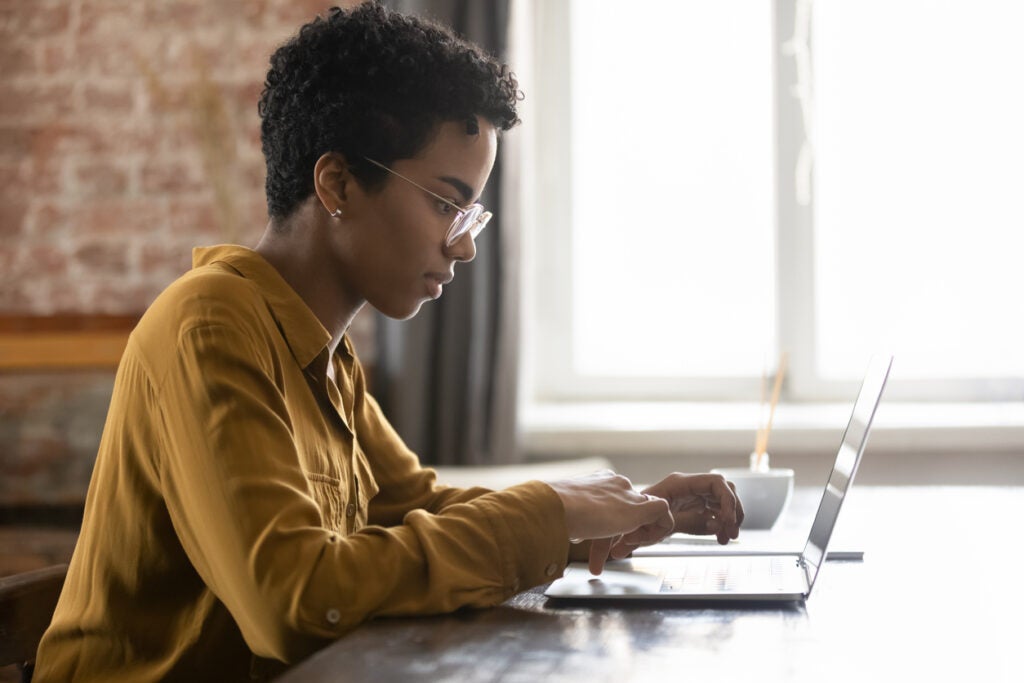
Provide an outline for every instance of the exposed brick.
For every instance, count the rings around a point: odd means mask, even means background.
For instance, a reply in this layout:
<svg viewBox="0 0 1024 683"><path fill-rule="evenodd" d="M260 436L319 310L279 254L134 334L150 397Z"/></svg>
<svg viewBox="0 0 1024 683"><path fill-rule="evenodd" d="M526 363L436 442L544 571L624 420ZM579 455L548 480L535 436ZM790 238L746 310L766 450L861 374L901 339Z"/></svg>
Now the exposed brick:
<svg viewBox="0 0 1024 683"><path fill-rule="evenodd" d="M23 164L0 161L0 200L10 197L24 197L26 193L29 189L29 185L26 181L26 174L21 171Z"/></svg>
<svg viewBox="0 0 1024 683"><path fill-rule="evenodd" d="M100 282L92 294L92 306L96 313L121 314L136 314L146 310L159 293L176 278L177 274L171 273L166 275L158 274L156 278L151 278L145 284L126 286L116 278Z"/></svg>
<svg viewBox="0 0 1024 683"><path fill-rule="evenodd" d="M241 105L244 110L251 110L254 115L258 115L256 107L264 86L263 75L257 77L252 77L247 80L225 86L225 95L227 100Z"/></svg>
<svg viewBox="0 0 1024 683"><path fill-rule="evenodd" d="M257 121L256 125L245 127L243 134L244 136L244 141L249 148L258 152L262 151L261 129Z"/></svg>
<svg viewBox="0 0 1024 683"><path fill-rule="evenodd" d="M87 38L97 38L137 31L140 24L141 11L142 5L151 3L143 3L135 1L113 0L83 0L80 4L80 11L77 29L79 36Z"/></svg>
<svg viewBox="0 0 1024 683"><path fill-rule="evenodd" d="M0 242L0 281L5 280L5 276L9 274L20 257L20 249L16 243L8 242ZM4 409L0 406L0 412Z"/></svg>
<svg viewBox="0 0 1024 683"><path fill-rule="evenodd" d="M98 372L22 373L0 376L0 434L4 436L5 456L0 463L0 504L81 501L86 491L113 385L113 371ZM43 540L20 546L23 551L45 553L53 545L52 540Z"/></svg>
<svg viewBox="0 0 1024 683"><path fill-rule="evenodd" d="M211 200L196 202L176 202L168 217L170 233L176 236L193 235L197 243L204 240L215 239L222 233L222 229L218 222L218 216Z"/></svg>
<svg viewBox="0 0 1024 683"><path fill-rule="evenodd" d="M6 84L0 91L0 119L37 123L41 120L51 120L73 112L73 104L71 100L72 86L65 84Z"/></svg>
<svg viewBox="0 0 1024 683"><path fill-rule="evenodd" d="M0 203L0 237L7 238L12 237L16 237L23 234L28 210L28 202L24 199L12 199Z"/></svg>
<svg viewBox="0 0 1024 683"><path fill-rule="evenodd" d="M75 173L78 191L87 197L105 197L124 193L128 184L128 174L126 170L110 162L99 161L95 162L88 162L77 167Z"/></svg>
<svg viewBox="0 0 1024 683"><path fill-rule="evenodd" d="M42 45L42 71L48 75L71 73L77 65L74 48L74 43L62 40L53 42L47 42Z"/></svg>
<svg viewBox="0 0 1024 683"><path fill-rule="evenodd" d="M143 121L127 120L105 121L93 120L66 127L62 132L53 134L56 138L54 149L60 153L101 155L113 157L122 157L133 152L158 151L165 142L176 152L190 148L193 143L185 128L178 132L169 124L165 125L151 118Z"/></svg>
<svg viewBox="0 0 1024 683"><path fill-rule="evenodd" d="M101 39L93 38L79 41L76 46L74 57L76 63L75 72L79 75L108 78L138 78L141 73L138 63L134 58L134 45L129 38L109 38Z"/></svg>
<svg viewBox="0 0 1024 683"><path fill-rule="evenodd" d="M244 82L224 86L224 101L227 108L232 112L234 120L248 128L259 126L258 104L263 88L263 80L249 80Z"/></svg>
<svg viewBox="0 0 1024 683"><path fill-rule="evenodd" d="M316 16L325 13L331 6L351 7L359 4L358 0L331 1L327 0L295 0L291 2L275 3L268 8L267 21L270 26L288 26L290 32L297 30L299 26L311 20Z"/></svg>
<svg viewBox="0 0 1024 683"><path fill-rule="evenodd" d="M6 40L12 37L43 37L63 33L69 30L70 22L70 3L41 0L28 0L0 6L0 39Z"/></svg>
<svg viewBox="0 0 1024 683"><path fill-rule="evenodd" d="M265 195L262 191L257 194L254 194L252 200L246 203L247 214L245 222L244 233L239 243L246 244L255 243L264 230L268 222L268 218Z"/></svg>
<svg viewBox="0 0 1024 683"><path fill-rule="evenodd" d="M145 3L142 19L142 25L148 28L164 31L186 31L193 32L204 25L207 18L204 13L203 2L199 0L177 0L173 2L151 2Z"/></svg>
<svg viewBox="0 0 1024 683"><path fill-rule="evenodd" d="M36 203L30 210L30 217L29 222L32 227L33 239L43 239L50 243L55 243L67 234L75 211L51 201L42 201Z"/></svg>
<svg viewBox="0 0 1024 683"><path fill-rule="evenodd" d="M0 0L0 127L0 234L15 226L15 238L0 239L0 312L140 313L171 280L189 268L191 245L226 241L255 242L266 222L256 103L271 52L304 22L333 2L298 0ZM83 500L107 404L113 372L107 372L100 392L70 373L57 373L8 401L0 385L0 501L51 502ZM205 64L226 126L216 131L234 145L223 167L238 225L222 228L204 165L194 98L201 64ZM155 168L183 164L185 174L166 170L158 192L142 194L142 170L148 163L152 182L160 180ZM151 94L139 56L148 57L165 95L159 102ZM25 547L33 562L45 562L46 548ZM140 18L160 12L161 22L147 25ZM4 412L5 406L21 406L21 413Z"/></svg>
<svg viewBox="0 0 1024 683"><path fill-rule="evenodd" d="M25 311L32 310L33 301L27 294L24 283L8 277L7 273L0 273L0 302L3 302L4 309L11 311Z"/></svg>
<svg viewBox="0 0 1024 683"><path fill-rule="evenodd" d="M37 69L37 60L35 52L31 45L22 45L0 44L0 74L17 74L22 75L35 73Z"/></svg>
<svg viewBox="0 0 1024 683"><path fill-rule="evenodd" d="M161 243L143 245L140 255L139 267L141 271L148 273L158 273L166 277L177 277L191 268L191 252L189 248Z"/></svg>
<svg viewBox="0 0 1024 683"><path fill-rule="evenodd" d="M22 264L29 272L34 273L38 276L50 278L63 277L67 275L69 260L67 255L57 247L50 245L35 245L26 248L22 256Z"/></svg>
<svg viewBox="0 0 1024 683"><path fill-rule="evenodd" d="M66 278L41 278L36 281L27 282L22 286L25 290L24 295L28 302L26 308L36 314L50 315L60 311L81 311L86 312L95 309L89 297L89 293L93 289L88 285L84 286L80 279L70 280Z"/></svg>
<svg viewBox="0 0 1024 683"><path fill-rule="evenodd" d="M261 25L267 12L267 5L273 3L268 0L226 0L216 3L207 3L208 13L208 18L219 23L229 23L239 26L244 26L250 30Z"/></svg>
<svg viewBox="0 0 1024 683"><path fill-rule="evenodd" d="M24 157L32 149L33 137L31 133L20 126L10 125L0 125L0 160L17 161Z"/></svg>
<svg viewBox="0 0 1024 683"><path fill-rule="evenodd" d="M112 197L85 202L77 206L71 220L74 226L74 234L89 238L99 236L119 236L127 238L136 237L143 240L151 238L155 222L163 221L159 210L153 206L151 201L135 198Z"/></svg>
<svg viewBox="0 0 1024 683"><path fill-rule="evenodd" d="M253 157L239 164L243 186L250 191L257 191L262 196L265 188L266 172L266 168L265 163L262 157Z"/></svg>
<svg viewBox="0 0 1024 683"><path fill-rule="evenodd" d="M78 130L61 122L43 123L35 121L21 131L26 134L29 144L28 152L37 164L44 165L56 154L72 151L68 143L76 138L79 134Z"/></svg>
<svg viewBox="0 0 1024 683"><path fill-rule="evenodd" d="M272 37L265 34L250 34L241 38L237 52L240 65L244 65L252 76L262 79L269 67L269 61L272 54L283 41L285 37Z"/></svg>
<svg viewBox="0 0 1024 683"><path fill-rule="evenodd" d="M84 113L91 114L95 113L125 115L131 113L135 104L135 98L132 81L125 81L117 86L106 86L86 85L83 91L83 99L86 111Z"/></svg>
<svg viewBox="0 0 1024 683"><path fill-rule="evenodd" d="M60 191L63 186L60 165L56 163L48 163L52 160L37 160L27 156L14 163L0 159L0 200L6 200L10 198L17 198L22 199L44 193Z"/></svg>
<svg viewBox="0 0 1024 683"><path fill-rule="evenodd" d="M181 161L161 162L158 158L145 163L140 171L141 189L144 194L174 194L191 193L203 191L207 185L197 164Z"/></svg>
<svg viewBox="0 0 1024 683"><path fill-rule="evenodd" d="M182 116L187 113L193 99L192 90L194 86L191 82L184 82L179 79L171 80L163 79L158 82L147 80L144 92L144 108L155 115L171 116Z"/></svg>
<svg viewBox="0 0 1024 683"><path fill-rule="evenodd" d="M167 87L193 80L197 56L206 63L219 52L216 41L220 34L211 34L207 39L211 43L204 48L198 45L198 39L193 31L182 31L166 35L158 35L143 45L132 46L132 55L137 71L147 79Z"/></svg>
<svg viewBox="0 0 1024 683"><path fill-rule="evenodd" d="M104 274L115 273L122 276L128 267L127 245L123 242L93 242L84 244L75 250L73 257L76 261L95 274Z"/></svg>

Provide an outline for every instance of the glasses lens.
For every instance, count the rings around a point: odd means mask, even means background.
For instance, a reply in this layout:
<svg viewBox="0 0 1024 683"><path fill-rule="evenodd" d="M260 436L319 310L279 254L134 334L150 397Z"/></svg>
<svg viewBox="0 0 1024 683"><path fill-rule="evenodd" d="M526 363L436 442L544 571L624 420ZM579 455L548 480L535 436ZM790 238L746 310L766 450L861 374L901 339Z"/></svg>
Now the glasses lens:
<svg viewBox="0 0 1024 683"><path fill-rule="evenodd" d="M483 208L480 204L474 204L459 216L453 223L449 231L447 242L449 246L453 245L463 236L470 231L474 239L492 214L485 212Z"/></svg>
<svg viewBox="0 0 1024 683"><path fill-rule="evenodd" d="M477 218L470 230L472 237L475 239L492 218L492 213L485 211Z"/></svg>

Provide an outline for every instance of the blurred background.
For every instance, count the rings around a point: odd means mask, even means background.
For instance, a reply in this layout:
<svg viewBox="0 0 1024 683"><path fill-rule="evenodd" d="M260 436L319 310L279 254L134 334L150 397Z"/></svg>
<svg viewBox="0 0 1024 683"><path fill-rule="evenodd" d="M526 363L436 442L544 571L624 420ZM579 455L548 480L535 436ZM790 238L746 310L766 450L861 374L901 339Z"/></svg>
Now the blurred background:
<svg viewBox="0 0 1024 683"><path fill-rule="evenodd" d="M1024 7L1010 0L930 1L748 0L726 3L656 0L408 0L385 4L445 21L512 65L523 91L522 125L503 137L501 159L482 202L497 215L444 298L404 324L361 313L351 333L387 414L424 462L449 466L518 466L597 455L636 480L744 463L764 418L764 391L788 359L770 445L773 463L796 468L798 485L823 482L869 357L878 350L896 353L894 373L860 477L866 484L1024 483L1024 274L1024 92L1018 86ZM270 54L302 24L335 3L293 0L0 0L0 522L1 574L63 561L71 551L123 341L155 295L190 267L192 246L229 242L253 246L266 223L257 103Z"/></svg>
<svg viewBox="0 0 1024 683"><path fill-rule="evenodd" d="M290 0L241 0L218 2L191 0L4 0L0 5L0 273L0 512L8 534L12 525L77 524L105 417L118 357L130 329L160 291L191 266L191 247L228 242L253 246L267 223L257 103L272 51L301 25L334 3ZM3 545L3 573L32 568L66 552L64 535L41 533L11 538ZM372 340L360 344L372 353Z"/></svg>

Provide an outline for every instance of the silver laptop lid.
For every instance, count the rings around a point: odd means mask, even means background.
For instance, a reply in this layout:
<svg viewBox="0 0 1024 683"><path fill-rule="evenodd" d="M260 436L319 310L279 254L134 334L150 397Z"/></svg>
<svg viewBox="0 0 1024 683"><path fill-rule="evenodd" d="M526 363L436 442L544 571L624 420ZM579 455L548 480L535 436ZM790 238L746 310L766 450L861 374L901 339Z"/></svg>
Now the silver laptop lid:
<svg viewBox="0 0 1024 683"><path fill-rule="evenodd" d="M871 361L854 406L836 458L835 464L827 483L802 556L808 578L808 596L813 588L843 501L856 473L861 457L866 445L870 428L890 371L893 359L891 355L875 356Z"/></svg>

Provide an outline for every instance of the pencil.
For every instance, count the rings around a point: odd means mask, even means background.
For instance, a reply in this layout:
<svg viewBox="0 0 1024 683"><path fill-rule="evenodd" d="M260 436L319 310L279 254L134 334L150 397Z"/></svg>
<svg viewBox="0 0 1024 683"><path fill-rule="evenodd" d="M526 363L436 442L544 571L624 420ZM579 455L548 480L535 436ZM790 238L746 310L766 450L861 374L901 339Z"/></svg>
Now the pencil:
<svg viewBox="0 0 1024 683"><path fill-rule="evenodd" d="M788 360L788 356L784 351L780 356L778 367L776 373L768 415L767 424L761 429L759 429L755 448L757 460L755 469L760 469L762 459L767 450L768 442L773 422L774 414L779 398L782 384L786 371Z"/></svg>

